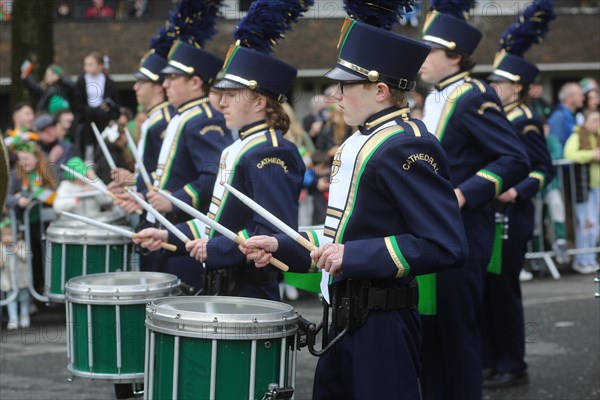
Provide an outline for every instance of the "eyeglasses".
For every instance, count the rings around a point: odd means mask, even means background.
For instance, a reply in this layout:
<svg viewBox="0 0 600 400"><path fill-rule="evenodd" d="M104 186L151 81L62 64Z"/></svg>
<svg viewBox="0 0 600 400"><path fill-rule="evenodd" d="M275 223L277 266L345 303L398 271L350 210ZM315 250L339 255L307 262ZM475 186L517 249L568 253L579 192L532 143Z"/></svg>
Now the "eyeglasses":
<svg viewBox="0 0 600 400"><path fill-rule="evenodd" d="M338 81L338 83L339 89L341 94L344 94L344 87L346 86L350 86L360 84L370 83L369 82L361 81Z"/></svg>

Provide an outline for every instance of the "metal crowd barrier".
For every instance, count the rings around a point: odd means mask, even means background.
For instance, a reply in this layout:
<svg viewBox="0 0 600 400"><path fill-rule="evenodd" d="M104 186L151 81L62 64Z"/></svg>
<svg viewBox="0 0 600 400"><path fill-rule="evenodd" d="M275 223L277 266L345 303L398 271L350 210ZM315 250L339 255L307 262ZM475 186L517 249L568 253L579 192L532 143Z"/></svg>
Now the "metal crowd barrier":
<svg viewBox="0 0 600 400"><path fill-rule="evenodd" d="M18 240L18 236L19 232L23 232L23 237L26 248L26 253L28 277L28 290L35 299L42 302L49 302L49 298L37 292L34 286L33 273L33 254L31 246L32 235L30 223L31 219L31 211L35 206L39 205L39 218L41 241L43 243L45 239L45 224L55 220L57 216L53 209L49 207L43 207L43 203L37 201L33 201L23 210L23 220L19 222L15 209L9 207L9 217L11 220L11 226L12 242L16 244ZM19 281L19 271L17 258L17 254L6 254L7 260L7 267L15 266L9 270L12 288L5 299L0 300L0 306L5 306L16 299L18 292L17 284ZM46 258L45 246L41 245L42 257L41 263ZM13 262L8 262L8 257L13 257Z"/></svg>
<svg viewBox="0 0 600 400"><path fill-rule="evenodd" d="M563 159L558 160L553 160L554 170L559 182L560 188L565 209L565 228L567 243L575 243L575 233L577 229L576 201L575 176L575 163L569 160ZM546 245L547 239L546 227L544 221L544 200L540 192L536 198L536 220L538 223L534 228L534 232L537 232L537 245L539 250L526 253L526 259L541 259L554 279L558 280L561 276L552 257L556 257L555 253L550 246L549 250ZM566 254L571 257L577 254L600 253L600 246L588 248L579 248L573 247L567 249ZM528 248L532 248L533 243L529 242ZM598 218L600 221L600 209ZM553 235L551 242L555 239ZM570 208L570 214L567 212Z"/></svg>

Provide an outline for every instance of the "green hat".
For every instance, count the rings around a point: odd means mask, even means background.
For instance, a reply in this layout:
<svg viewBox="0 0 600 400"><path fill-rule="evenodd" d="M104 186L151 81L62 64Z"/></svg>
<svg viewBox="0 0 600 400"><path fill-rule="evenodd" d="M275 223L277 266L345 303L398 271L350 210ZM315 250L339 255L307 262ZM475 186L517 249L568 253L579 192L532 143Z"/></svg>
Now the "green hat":
<svg viewBox="0 0 600 400"><path fill-rule="evenodd" d="M53 95L50 99L48 103L48 112L52 115L54 115L59 111L63 109L69 109L70 105L68 101L63 97L58 95Z"/></svg>
<svg viewBox="0 0 600 400"><path fill-rule="evenodd" d="M49 67L51 71L52 71L56 74L60 76L64 75L63 74L63 71L61 67L59 65L55 64L51 64Z"/></svg>
<svg viewBox="0 0 600 400"><path fill-rule="evenodd" d="M0 221L0 229L4 229L4 228L12 226L11 225L11 221L9 217L6 217Z"/></svg>
<svg viewBox="0 0 600 400"><path fill-rule="evenodd" d="M36 144L34 142L30 141L15 141L11 147L12 152L13 151L23 151L31 153L35 153L36 148Z"/></svg>
<svg viewBox="0 0 600 400"><path fill-rule="evenodd" d="M80 174L80 175L87 176L87 170L92 167L86 164L81 158L77 157L73 157L66 162L65 165L67 168L67 170L64 170L63 175L64 178L71 181L76 180L75 175L70 171L73 171Z"/></svg>

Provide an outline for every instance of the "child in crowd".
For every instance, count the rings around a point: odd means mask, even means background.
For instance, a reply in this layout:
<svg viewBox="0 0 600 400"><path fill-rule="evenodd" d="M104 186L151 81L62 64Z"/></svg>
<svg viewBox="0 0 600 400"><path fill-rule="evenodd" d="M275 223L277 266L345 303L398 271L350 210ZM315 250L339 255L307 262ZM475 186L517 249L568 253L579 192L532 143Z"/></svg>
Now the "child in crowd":
<svg viewBox="0 0 600 400"><path fill-rule="evenodd" d="M11 218L5 217L0 222L1 239L0 250L1 290L9 297L15 289L18 295L7 306L9 317L7 326L7 330L15 330L20 327L25 329L30 326L30 315L29 311L30 295L28 290L29 282L29 278L26 263L26 248L25 243L21 240L15 241L11 229Z"/></svg>

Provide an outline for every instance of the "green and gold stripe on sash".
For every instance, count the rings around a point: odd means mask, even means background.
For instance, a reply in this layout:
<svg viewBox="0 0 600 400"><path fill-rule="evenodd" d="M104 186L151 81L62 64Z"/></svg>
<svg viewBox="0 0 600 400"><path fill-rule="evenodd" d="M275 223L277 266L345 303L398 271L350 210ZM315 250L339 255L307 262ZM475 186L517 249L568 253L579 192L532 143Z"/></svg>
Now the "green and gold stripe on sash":
<svg viewBox="0 0 600 400"><path fill-rule="evenodd" d="M319 241L318 236L314 230L308 230L310 231L306 231L308 239L311 244L315 248L319 247L320 245ZM311 259L311 265L309 269L309 272L319 272L316 261Z"/></svg>
<svg viewBox="0 0 600 400"><path fill-rule="evenodd" d="M228 183L231 185L233 181L237 167L239 161L244 154L253 148L257 146L267 142L267 138L264 134L260 136L252 139L246 144L244 146L237 155L235 160L231 168L231 172L228 178ZM225 191L218 207L218 210L215 216L214 220L219 221L222 212L224 208L229 195L229 191ZM214 229L211 229L209 236L210 239L214 236Z"/></svg>
<svg viewBox="0 0 600 400"><path fill-rule="evenodd" d="M453 90L446 101L446 103L443 110L436 130L435 135L438 139L441 142L445 133L448 123L455 110L460 98L475 88L470 82L464 82Z"/></svg>
<svg viewBox="0 0 600 400"><path fill-rule="evenodd" d="M342 243L343 237L348 223L353 213L359 188L361 178L367 164L372 156L381 145L390 138L397 134L404 132L402 127L396 125L384 129L374 134L362 147L356 159L354 170L350 186L349 194L345 209L341 218L334 241L337 243Z"/></svg>
<svg viewBox="0 0 600 400"><path fill-rule="evenodd" d="M191 232L195 240L201 238L201 234L198 228L195 223L195 220L191 220L186 222L189 227Z"/></svg>
<svg viewBox="0 0 600 400"><path fill-rule="evenodd" d="M410 266L402 253L394 236L386 237L385 236L384 241L391 258L396 266L398 271L395 278L401 278L407 276L410 270Z"/></svg>
<svg viewBox="0 0 600 400"><path fill-rule="evenodd" d="M192 200L192 205L195 209L199 207L199 194L190 184L186 184L183 188L187 195L188 194Z"/></svg>
<svg viewBox="0 0 600 400"><path fill-rule="evenodd" d="M190 112L182 118L179 124L176 136L173 140L160 181L159 186L162 189L164 189L170 175L171 170L173 163L175 160L175 154L177 150L180 137L182 131L189 120L198 116L203 113L202 109L197 109Z"/></svg>
<svg viewBox="0 0 600 400"><path fill-rule="evenodd" d="M502 193L503 179L498 175L486 169L480 169L476 174L476 176L478 176L493 183L495 186L495 197L500 196L498 195Z"/></svg>

